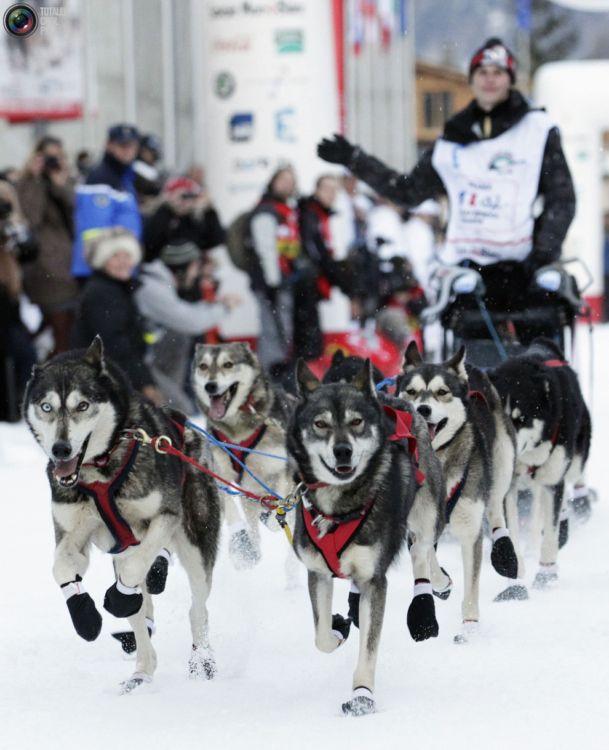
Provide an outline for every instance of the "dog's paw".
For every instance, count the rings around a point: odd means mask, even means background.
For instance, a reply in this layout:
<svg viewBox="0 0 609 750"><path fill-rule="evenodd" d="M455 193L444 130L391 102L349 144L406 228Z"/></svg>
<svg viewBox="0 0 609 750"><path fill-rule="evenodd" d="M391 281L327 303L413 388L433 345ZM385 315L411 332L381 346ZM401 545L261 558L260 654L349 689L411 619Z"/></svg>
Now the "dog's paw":
<svg viewBox="0 0 609 750"><path fill-rule="evenodd" d="M353 695L351 699L342 704L342 711L345 716L361 716L375 713L376 709L375 702L372 696L372 692L367 688L363 687L359 687L353 691Z"/></svg>
<svg viewBox="0 0 609 750"><path fill-rule="evenodd" d="M246 529L242 528L234 532L231 536L229 542L229 555L236 569L247 569L252 568L257 565L261 558L260 550Z"/></svg>
<svg viewBox="0 0 609 750"><path fill-rule="evenodd" d="M143 596L140 592L139 587L128 587L117 580L106 592L103 605L106 610L116 617L121 618L129 617L134 615L140 610L143 603Z"/></svg>
<svg viewBox="0 0 609 750"><path fill-rule="evenodd" d="M564 547L568 541L569 537L569 518L562 519L559 524L559 534L558 541L559 549Z"/></svg>
<svg viewBox="0 0 609 750"><path fill-rule="evenodd" d="M491 562L494 569L499 575L510 578L517 578L518 572L518 559L511 539L507 534L507 530L502 529L498 529L493 532L493 542L491 554Z"/></svg>
<svg viewBox="0 0 609 750"><path fill-rule="evenodd" d="M350 591L348 595L348 617L356 628L359 628L359 614L360 592Z"/></svg>
<svg viewBox="0 0 609 750"><path fill-rule="evenodd" d="M121 682L119 691L121 695L129 694L141 686L152 682L152 676L149 675L143 672L135 672L130 679Z"/></svg>
<svg viewBox="0 0 609 750"><path fill-rule="evenodd" d="M148 593L152 595L156 595L160 594L165 590L168 573L169 559L166 555L170 554L164 549L162 554L157 556L151 566L146 577L146 585Z"/></svg>
<svg viewBox="0 0 609 750"><path fill-rule="evenodd" d="M199 680L212 680L217 674L217 666L211 649L197 648L193 647L192 652L188 662L189 678Z"/></svg>
<svg viewBox="0 0 609 750"><path fill-rule="evenodd" d="M70 583L62 587L66 596L66 602L73 625L78 635L85 640L90 642L95 640L100 635L102 624L102 619L101 615L96 608L94 601L88 593L81 591L78 594L72 587L80 585L77 583ZM70 595L71 590L75 592Z"/></svg>
<svg viewBox="0 0 609 750"><path fill-rule="evenodd" d="M494 602L519 601L528 600L529 596L526 586L519 584L515 584L510 586L500 593L494 598Z"/></svg>
<svg viewBox="0 0 609 750"><path fill-rule="evenodd" d="M444 601L448 599L451 593L453 585L453 582L449 575L444 568L441 568L442 573L446 576L447 581L445 585L437 589L433 588L433 595L439 599Z"/></svg>
<svg viewBox="0 0 609 750"><path fill-rule="evenodd" d="M453 642L458 645L461 645L469 643L477 637L479 633L479 622L471 620L469 621L464 621L460 632L454 636Z"/></svg>
<svg viewBox="0 0 609 750"><path fill-rule="evenodd" d="M415 595L408 609L407 616L407 625L412 638L417 642L438 636L439 628L435 613L435 606L431 586L429 582L415 584Z"/></svg>
<svg viewBox="0 0 609 750"><path fill-rule="evenodd" d="M557 582L558 578L557 568L556 564L551 564L549 565L542 565L538 571L535 577L532 585L534 589L541 590L545 590L553 586Z"/></svg>
<svg viewBox="0 0 609 750"><path fill-rule="evenodd" d="M334 651L345 642L345 640L339 631L331 630L324 634L320 634L316 635L315 642L316 648L324 653L331 653Z"/></svg>

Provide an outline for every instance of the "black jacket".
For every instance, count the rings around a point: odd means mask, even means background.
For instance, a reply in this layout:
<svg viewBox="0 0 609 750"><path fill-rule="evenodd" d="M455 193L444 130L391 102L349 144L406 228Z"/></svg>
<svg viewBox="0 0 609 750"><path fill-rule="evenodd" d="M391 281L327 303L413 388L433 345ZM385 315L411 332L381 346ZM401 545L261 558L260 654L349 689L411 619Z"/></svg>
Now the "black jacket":
<svg viewBox="0 0 609 750"><path fill-rule="evenodd" d="M99 164L92 169L87 176L86 185L95 185L100 184L107 185L118 191L133 190L133 182L134 178L132 166L121 162L108 152L105 152L103 157Z"/></svg>
<svg viewBox="0 0 609 750"><path fill-rule="evenodd" d="M572 179L563 153L558 128L552 128L549 132L544 151L537 195L543 196L544 204L543 211L535 221L532 252L527 261L529 271L554 261L560 256L562 243L575 213L575 196ZM358 149L350 168L355 174L382 195L397 203L413 207L427 199L446 194L446 189L439 175L432 165L433 148L425 152L410 174L401 174L389 168L380 161ZM531 108L523 96L513 89L509 98L487 113L480 109L474 100L446 123L443 137L449 141L464 145L481 140L484 117L489 116L491 120L491 138L497 137L518 123Z"/></svg>
<svg viewBox="0 0 609 750"><path fill-rule="evenodd" d="M176 215L168 204L164 203L150 216L145 220L143 239L145 250L145 261L150 262L159 257L161 251L166 244L188 241L192 241L202 250L207 250L224 243L225 233L215 209L210 207L205 210L199 219L189 214L182 216Z"/></svg>
<svg viewBox="0 0 609 750"><path fill-rule="evenodd" d="M110 277L101 271L95 271L86 282L82 295L77 316L72 333L72 345L76 348L87 348L97 333L101 336L106 354L122 368L128 376L134 388L140 391L144 386L152 385L154 381L144 361L146 350L142 325L133 294L136 282L131 281L123 282Z"/></svg>

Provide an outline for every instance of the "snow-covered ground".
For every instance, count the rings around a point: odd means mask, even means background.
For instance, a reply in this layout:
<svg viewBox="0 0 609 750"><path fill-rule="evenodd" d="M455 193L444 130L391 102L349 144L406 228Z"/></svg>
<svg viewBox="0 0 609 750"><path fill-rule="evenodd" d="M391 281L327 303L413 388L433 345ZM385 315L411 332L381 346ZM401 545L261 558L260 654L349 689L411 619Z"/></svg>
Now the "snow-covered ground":
<svg viewBox="0 0 609 750"><path fill-rule="evenodd" d="M406 630L405 615L411 596L412 578L407 554L392 571L377 676L377 715L355 719L342 718L339 705L349 694L357 647L357 633L336 653L327 656L316 651L303 569L298 589L285 591L284 565L286 543L282 535L263 532L264 559L255 570L240 573L232 568L223 543L210 600L212 636L219 672L214 682L188 681L186 666L189 653L188 594L185 576L176 564L171 569L166 593L156 599L158 669L153 683L128 696L118 695L118 683L132 672L133 662L123 660L117 643L108 634L121 624L105 612L103 632L95 643L85 643L73 631L65 604L51 576L53 535L43 456L23 426L0 425L0 506L2 521L2 552L0 568L0 745L1 750L126 748L137 745L148 750L214 750L218 748L374 748L515 748L604 750L609 747L609 510L604 486L609 432L609 328L597 331L593 421L595 429L589 479L601 496L588 525L576 528L560 557L560 582L555 589L520 603L496 604L491 601L505 583L491 569L487 544L481 584L482 631L478 641L461 647L451 643L460 621L461 572L457 545L447 541L440 548L441 560L455 578L456 588L448 602L437 602L440 637L415 645ZM113 580L110 558L95 552L86 583L100 610L104 592ZM345 612L346 583L335 584L335 611ZM535 573L535 556L528 557L528 579Z"/></svg>

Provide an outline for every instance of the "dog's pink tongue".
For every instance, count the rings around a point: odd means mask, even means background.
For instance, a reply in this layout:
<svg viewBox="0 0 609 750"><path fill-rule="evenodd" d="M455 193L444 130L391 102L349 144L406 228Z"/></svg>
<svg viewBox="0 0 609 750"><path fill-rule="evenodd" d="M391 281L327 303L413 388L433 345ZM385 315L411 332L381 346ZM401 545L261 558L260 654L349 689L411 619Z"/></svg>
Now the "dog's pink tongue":
<svg viewBox="0 0 609 750"><path fill-rule="evenodd" d="M437 425L428 423L428 429L430 438L433 442L434 437L435 437Z"/></svg>
<svg viewBox="0 0 609 750"><path fill-rule="evenodd" d="M224 417L226 412L226 405L224 397L224 393L222 396L211 396L210 401L210 415L214 420L218 420Z"/></svg>
<svg viewBox="0 0 609 750"><path fill-rule="evenodd" d="M53 472L56 478L60 478L67 477L75 472L78 464L78 455L70 460L65 461L61 461L55 464Z"/></svg>

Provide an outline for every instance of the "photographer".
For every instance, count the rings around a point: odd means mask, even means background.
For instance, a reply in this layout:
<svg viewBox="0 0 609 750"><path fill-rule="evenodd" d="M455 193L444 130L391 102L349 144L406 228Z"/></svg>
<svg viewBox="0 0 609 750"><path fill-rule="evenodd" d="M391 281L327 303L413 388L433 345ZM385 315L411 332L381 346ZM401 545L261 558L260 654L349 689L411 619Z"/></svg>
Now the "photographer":
<svg viewBox="0 0 609 750"><path fill-rule="evenodd" d="M145 260L150 262L158 258L163 248L168 244L187 241L192 242L201 250L208 250L223 243L225 234L217 213L206 190L191 178L185 177L177 177L168 180L164 187L163 202L155 212L145 221L144 232Z"/></svg>
<svg viewBox="0 0 609 750"><path fill-rule="evenodd" d="M58 138L46 137L40 140L28 161L17 184L17 189L21 205L40 248L37 260L26 268L24 279L24 288L30 299L41 308L46 322L51 326L54 340L54 354L66 351L69 347L70 330L73 324L78 287L70 271L73 236L72 216L74 199L73 183L62 143Z"/></svg>
<svg viewBox="0 0 609 750"><path fill-rule="evenodd" d="M20 317L20 297L22 290L22 277L21 264L32 260L36 257L37 247L22 217L14 188L3 179L0 183L0 420L17 421L19 417L19 406L24 388L36 358L29 334Z"/></svg>

